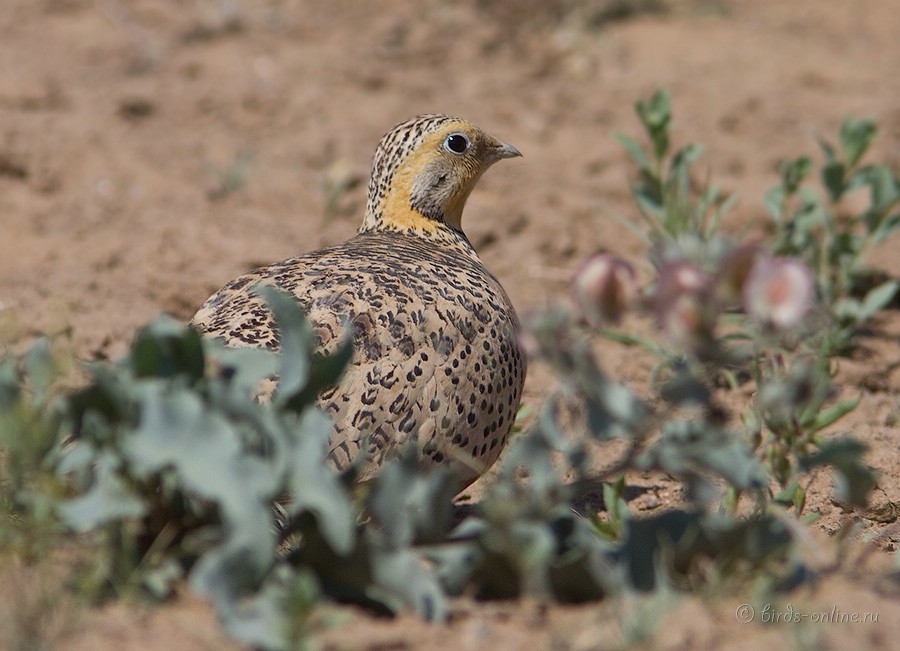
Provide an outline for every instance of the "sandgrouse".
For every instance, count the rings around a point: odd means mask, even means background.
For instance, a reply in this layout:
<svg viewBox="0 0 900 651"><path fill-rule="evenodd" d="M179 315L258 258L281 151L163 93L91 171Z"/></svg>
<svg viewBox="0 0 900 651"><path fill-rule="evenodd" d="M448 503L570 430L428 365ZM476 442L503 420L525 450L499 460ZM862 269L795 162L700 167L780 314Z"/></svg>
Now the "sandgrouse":
<svg viewBox="0 0 900 651"><path fill-rule="evenodd" d="M498 160L522 155L516 148L497 140L465 120L442 115L423 115L398 124L383 137L374 155L364 222L356 235L348 241L261 268L237 278L207 300L191 321L201 332L224 339L228 346L280 347L273 314L254 289L261 284L273 285L294 295L311 321L321 350L335 346L345 326L352 329L353 360L338 385L319 394L318 403L334 420L328 459L340 471L365 454L360 481L373 477L385 460L412 436L417 440L424 465L451 463L464 488L495 462L505 444L518 409L525 376L525 361L517 343L518 321L512 304L498 280L485 268L460 225L465 202L482 173Z"/></svg>

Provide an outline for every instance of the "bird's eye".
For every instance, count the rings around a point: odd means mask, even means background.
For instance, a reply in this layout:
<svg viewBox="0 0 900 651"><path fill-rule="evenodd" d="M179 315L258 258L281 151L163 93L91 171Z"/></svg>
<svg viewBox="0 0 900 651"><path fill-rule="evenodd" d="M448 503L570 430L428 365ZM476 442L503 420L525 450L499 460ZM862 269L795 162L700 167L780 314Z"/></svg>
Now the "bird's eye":
<svg viewBox="0 0 900 651"><path fill-rule="evenodd" d="M457 132L449 135L444 142L444 148L453 154L460 155L466 152L470 145L470 140L465 134Z"/></svg>

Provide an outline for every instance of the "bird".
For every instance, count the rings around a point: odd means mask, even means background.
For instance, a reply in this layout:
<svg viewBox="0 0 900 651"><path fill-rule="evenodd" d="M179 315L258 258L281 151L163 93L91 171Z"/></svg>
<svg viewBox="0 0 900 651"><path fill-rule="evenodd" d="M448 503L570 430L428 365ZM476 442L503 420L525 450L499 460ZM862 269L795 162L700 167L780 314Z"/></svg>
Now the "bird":
<svg viewBox="0 0 900 651"><path fill-rule="evenodd" d="M352 465L358 468L357 482L369 481L413 439L423 468L450 465L462 491L495 463L508 439L519 408L527 365L519 343L519 321L512 303L498 279L486 269L462 227L463 207L481 175L497 161L521 156L520 150L489 135L466 119L430 113L400 122L385 134L375 150L368 186L365 215L357 233L346 241L253 270L231 281L207 300L190 321L201 334L222 339L230 347L250 346L279 350L280 342L274 314L258 293L259 285L272 285L295 297L313 327L319 353L334 350L348 327L353 347L350 363L336 385L320 391L316 402L333 420L327 460L339 473Z"/></svg>

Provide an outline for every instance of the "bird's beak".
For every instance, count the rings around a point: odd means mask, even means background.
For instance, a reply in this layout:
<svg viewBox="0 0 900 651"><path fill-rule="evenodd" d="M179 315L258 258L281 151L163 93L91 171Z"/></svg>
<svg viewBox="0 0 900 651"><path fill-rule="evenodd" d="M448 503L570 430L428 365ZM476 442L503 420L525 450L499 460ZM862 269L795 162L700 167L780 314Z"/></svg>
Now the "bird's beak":
<svg viewBox="0 0 900 651"><path fill-rule="evenodd" d="M493 160L497 160L517 157L521 157L522 153L517 148L510 144L499 143L498 145L490 150L490 155Z"/></svg>

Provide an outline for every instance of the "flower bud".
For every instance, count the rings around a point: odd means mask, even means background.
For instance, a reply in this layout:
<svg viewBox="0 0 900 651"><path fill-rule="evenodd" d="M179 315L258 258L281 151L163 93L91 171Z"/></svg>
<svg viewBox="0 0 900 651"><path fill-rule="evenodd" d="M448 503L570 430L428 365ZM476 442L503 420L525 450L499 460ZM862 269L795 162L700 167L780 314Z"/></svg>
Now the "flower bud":
<svg viewBox="0 0 900 651"><path fill-rule="evenodd" d="M740 304L742 299L746 282L759 256L766 255L762 248L756 244L744 244L734 248L722 259L716 279L716 297L724 306L731 307Z"/></svg>
<svg viewBox="0 0 900 651"><path fill-rule="evenodd" d="M708 336L712 328L709 316L709 278L701 269L686 260L666 263L659 271L657 284L653 302L658 325L668 338L677 345L692 348Z"/></svg>
<svg viewBox="0 0 900 651"><path fill-rule="evenodd" d="M610 254L600 254L589 259L577 274L574 281L575 302L582 315L592 325L597 326L605 323L616 322L634 300L638 290L635 269L626 260Z"/></svg>

